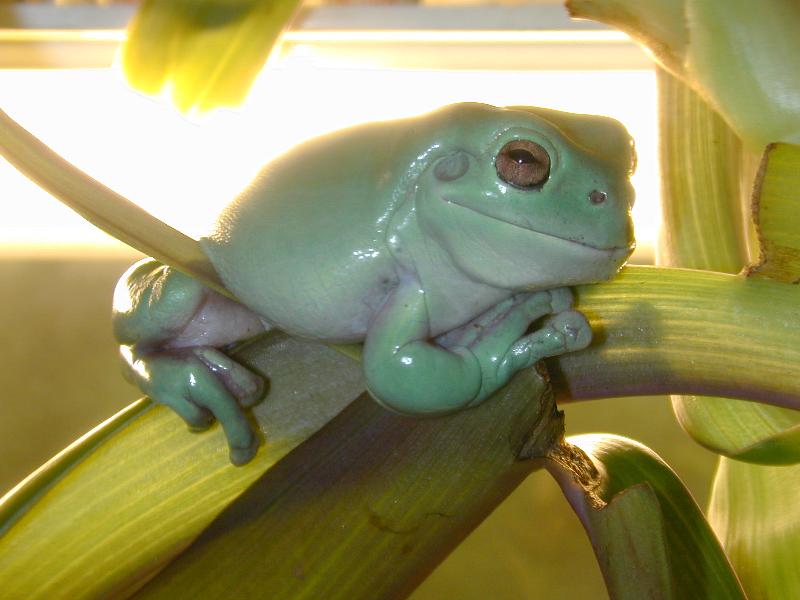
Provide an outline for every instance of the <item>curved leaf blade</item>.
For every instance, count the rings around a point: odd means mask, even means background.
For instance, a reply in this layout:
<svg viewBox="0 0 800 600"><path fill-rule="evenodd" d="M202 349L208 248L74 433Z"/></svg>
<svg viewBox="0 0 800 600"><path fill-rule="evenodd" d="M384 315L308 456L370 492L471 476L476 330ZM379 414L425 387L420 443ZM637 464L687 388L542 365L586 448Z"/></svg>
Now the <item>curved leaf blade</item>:
<svg viewBox="0 0 800 600"><path fill-rule="evenodd" d="M567 438L567 443L578 450L566 450L567 459L556 457L548 463L548 470L553 474L588 532L613 599L664 598L718 598L745 599L744 593L717 539L688 491L674 472L652 451L630 439L604 434L591 434ZM641 570L638 565L649 565Z"/></svg>
<svg viewBox="0 0 800 600"><path fill-rule="evenodd" d="M697 442L712 451L737 460L766 465L788 465L800 462L800 415L798 411L763 405L750 402L721 398L688 396L690 397L673 397L673 410L680 424Z"/></svg>
<svg viewBox="0 0 800 600"><path fill-rule="evenodd" d="M120 195L71 164L18 124L0 109L0 154L26 176L95 226L140 251L197 278L221 293L230 295L221 282L218 275L197 241L176 230L148 213L134 203Z"/></svg>

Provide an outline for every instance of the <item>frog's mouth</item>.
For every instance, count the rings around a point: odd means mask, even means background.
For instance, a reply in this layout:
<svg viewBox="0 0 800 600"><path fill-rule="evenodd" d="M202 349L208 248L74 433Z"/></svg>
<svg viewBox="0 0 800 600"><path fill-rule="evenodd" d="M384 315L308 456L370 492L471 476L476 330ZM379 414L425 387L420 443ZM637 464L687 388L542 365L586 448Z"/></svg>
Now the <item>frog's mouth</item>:
<svg viewBox="0 0 800 600"><path fill-rule="evenodd" d="M467 205L448 195L443 195L442 200L450 205L454 205L495 221L517 229L533 233L537 235L582 247L592 251L601 252L612 260L623 260L632 253L635 248L636 244L633 239L628 246L600 246L542 231L527 224L517 223L488 213Z"/></svg>

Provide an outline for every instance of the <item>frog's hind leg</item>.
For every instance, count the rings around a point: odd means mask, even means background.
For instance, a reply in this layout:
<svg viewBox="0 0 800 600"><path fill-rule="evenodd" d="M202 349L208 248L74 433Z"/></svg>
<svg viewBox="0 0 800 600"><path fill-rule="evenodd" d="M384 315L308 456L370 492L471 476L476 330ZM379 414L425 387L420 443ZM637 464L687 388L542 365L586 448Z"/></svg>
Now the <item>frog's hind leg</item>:
<svg viewBox="0 0 800 600"><path fill-rule="evenodd" d="M121 345L121 354L128 367L128 376L146 394L157 402L170 407L193 429L206 429L216 418L220 423L228 441L231 461L235 464L247 463L258 449L258 440L243 410L259 401L265 389L261 378L225 355L220 349L233 342L250 337L264 330L263 322L249 309L209 289L182 273L149 259L134 266L123 276L116 290L113 320L115 334Z"/></svg>

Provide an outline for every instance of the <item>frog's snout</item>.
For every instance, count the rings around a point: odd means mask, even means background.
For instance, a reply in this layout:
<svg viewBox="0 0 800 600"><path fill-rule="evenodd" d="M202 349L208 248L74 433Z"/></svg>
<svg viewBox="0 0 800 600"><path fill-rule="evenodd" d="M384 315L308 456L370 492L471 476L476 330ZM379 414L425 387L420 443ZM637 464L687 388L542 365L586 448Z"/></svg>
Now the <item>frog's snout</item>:
<svg viewBox="0 0 800 600"><path fill-rule="evenodd" d="M600 249L632 248L634 243L633 225L630 212L633 201L634 194L632 186L628 183L606 185L602 182L594 182L597 187L585 187L578 199L582 207L581 211L592 225L590 229L582 232L573 239Z"/></svg>
<svg viewBox="0 0 800 600"><path fill-rule="evenodd" d="M460 178L468 172L470 162L467 153L460 151L454 151L443 157L436 163L434 170L434 175L439 181L446 182L450 182Z"/></svg>

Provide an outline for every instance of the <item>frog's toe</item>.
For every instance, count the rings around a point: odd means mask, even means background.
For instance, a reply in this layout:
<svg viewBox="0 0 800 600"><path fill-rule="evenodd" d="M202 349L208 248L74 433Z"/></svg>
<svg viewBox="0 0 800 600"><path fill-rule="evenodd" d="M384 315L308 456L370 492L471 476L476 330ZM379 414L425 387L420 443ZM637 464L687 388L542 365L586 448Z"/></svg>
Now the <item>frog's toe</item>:
<svg viewBox="0 0 800 600"><path fill-rule="evenodd" d="M258 446L258 440L242 408L235 397L230 394L226 385L220 382L211 371L207 370L203 373L197 373L191 392L192 399L195 403L211 412L220 423L225 433L230 451L231 461L235 464L243 464L253 457Z"/></svg>
<svg viewBox="0 0 800 600"><path fill-rule="evenodd" d="M551 328L563 337L563 345L566 352L579 350L585 348L591 343L592 335L592 330L586 318L582 313L570 310L557 314L547 322L547 326Z"/></svg>
<svg viewBox="0 0 800 600"><path fill-rule="evenodd" d="M265 387L263 379L250 371L217 349L210 347L198 347L193 349L194 353L224 385L242 407L251 407L258 403L263 396Z"/></svg>
<svg viewBox="0 0 800 600"><path fill-rule="evenodd" d="M184 399L179 399L178 401L171 404L171 408L185 421L191 430L196 431L204 431L211 427L215 420L211 412L204 408Z"/></svg>
<svg viewBox="0 0 800 600"><path fill-rule="evenodd" d="M258 451L259 443L257 439L254 439L252 443L246 447L230 446L229 449L229 458L231 463L236 466L241 466L250 462L254 457Z"/></svg>
<svg viewBox="0 0 800 600"><path fill-rule="evenodd" d="M572 292L569 288L563 287L549 290L550 298L550 305L552 314L562 313L571 309L573 304L573 296Z"/></svg>

